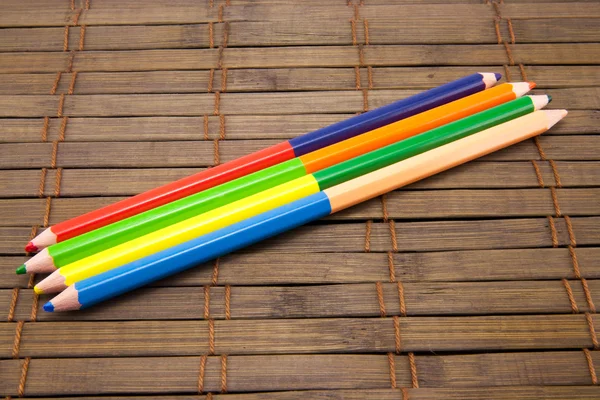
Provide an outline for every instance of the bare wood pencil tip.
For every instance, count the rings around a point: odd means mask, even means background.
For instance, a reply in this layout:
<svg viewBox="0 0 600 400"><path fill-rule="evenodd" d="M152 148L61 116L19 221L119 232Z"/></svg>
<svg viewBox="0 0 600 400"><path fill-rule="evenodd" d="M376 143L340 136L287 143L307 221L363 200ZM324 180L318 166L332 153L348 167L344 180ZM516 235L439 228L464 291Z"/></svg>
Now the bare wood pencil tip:
<svg viewBox="0 0 600 400"><path fill-rule="evenodd" d="M485 85L486 89L487 89L494 86L500 79L501 78L501 74L495 73L489 73L479 72L480 75L482 75L482 79Z"/></svg>
<svg viewBox="0 0 600 400"><path fill-rule="evenodd" d="M50 312L58 312L78 310L82 307L78 300L78 292L74 285L67 288L62 292L55 297L44 305L44 310Z"/></svg>
<svg viewBox="0 0 600 400"><path fill-rule="evenodd" d="M568 111L564 109L559 109L561 110L543 110L544 114L545 113L548 120L548 130L560 121L565 117L567 116L568 112Z"/></svg>
<svg viewBox="0 0 600 400"><path fill-rule="evenodd" d="M68 287L65 283L65 277L60 274L60 271L56 271L50 275L46 278L37 284L34 289L40 290L40 293L55 293L60 292L66 289Z"/></svg>
<svg viewBox="0 0 600 400"><path fill-rule="evenodd" d="M51 228L47 228L37 236L29 242L27 246L26 245L26 251L31 252L36 252L57 243L57 235L53 232ZM30 250L32 251L27 250L28 247L35 250Z"/></svg>
<svg viewBox="0 0 600 400"><path fill-rule="evenodd" d="M52 259L47 248L45 248L24 263L27 273L52 273L57 269L54 265L53 257Z"/></svg>

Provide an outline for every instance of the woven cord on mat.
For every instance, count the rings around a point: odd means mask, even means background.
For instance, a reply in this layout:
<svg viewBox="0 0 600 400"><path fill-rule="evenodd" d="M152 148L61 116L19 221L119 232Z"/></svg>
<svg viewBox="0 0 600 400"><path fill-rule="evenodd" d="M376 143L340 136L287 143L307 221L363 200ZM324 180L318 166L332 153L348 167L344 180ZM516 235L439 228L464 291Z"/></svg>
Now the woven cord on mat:
<svg viewBox="0 0 600 400"><path fill-rule="evenodd" d="M600 180L597 133L599 37L595 33L600 10L593 2L536 4L518 1L444 2L305 1L301 3L213 0L165 4L159 0L108 2L36 2L34 7L23 7L18 0L5 0L0 18L0 180L0 238L0 295L8 316L0 331L0 392L13 396L41 397L199 394L203 398L253 398L267 392L274 400L313 397L402 399L467 398L598 398L598 321L594 296L599 292L598 203ZM531 79L555 99L549 108L571 108L567 119L543 136L387 195L241 252L212 262L94 308L69 315L37 312L46 298L32 294L37 277L26 280L12 272L22 260L22 245L49 225L228 160L479 70L504 73L506 81Z"/></svg>
<svg viewBox="0 0 600 400"><path fill-rule="evenodd" d="M539 154L539 158L550 165L554 179L554 185L545 184L539 167L535 159L531 160L536 178L541 188L548 187L555 212L555 218L563 218L568 232L569 242L567 246L573 265L573 276L581 282L587 305L587 311L585 317L589 328L591 345L594 350L598 350L600 346L593 322L593 315L596 311L588 283L581 274L575 248L576 244L575 235L570 217L561 213L557 189L562 187L559 171L554 160L548 159L543 149L540 137L535 137L532 139ZM499 2L495 1L491 3L495 12L495 28L498 39L498 43L503 45L506 51L510 66L515 66L515 60L511 50L511 45L515 45L517 41L511 18L503 18L502 16ZM592 384L597 385L598 380L594 363L588 349L584 347L583 351L589 370ZM569 281L563 277L562 282L565 288L573 313L579 313L580 311L573 294ZM553 248L559 247L558 233L556 227L556 223L552 215L547 216ZM505 20L511 42L503 40L499 24ZM527 81L526 69L523 63L518 64L522 80ZM505 65L506 76L510 79L509 68Z"/></svg>
<svg viewBox="0 0 600 400"><path fill-rule="evenodd" d="M46 200L42 222L42 229L46 229L49 225L53 197L59 198L62 174L62 169L57 165L59 144L65 140L66 129L68 121L68 116L64 115L64 111L66 98L64 92L58 96L56 117L61 120L58 138L52 141L52 146L50 158L50 170L44 167L41 171L38 196ZM63 52L69 53L65 71L58 71L52 86L49 90L50 95L56 96L63 74L71 74L71 79L68 88L67 95L73 95L77 74L73 69L73 65L76 51L84 51L85 25L79 25L79 18L84 10L89 10L91 0L87 0L84 7L76 9L73 0L70 1L70 10L73 14L73 19L64 27ZM22 398L25 394L26 385L29 367L32 359L31 357L25 357L22 362L21 373L17 390L17 395ZM17 321L12 352L13 359L19 359L19 355L25 321ZM70 26L78 27L80 32L77 50L69 50L69 40ZM7 321L13 321L19 294L19 288L14 288ZM32 291L33 297L29 320L34 323L37 319L39 300L39 295ZM45 116L41 130L41 142L48 143L50 123L50 116ZM55 177L53 194L45 196L46 190L46 179L49 172L53 172ZM33 239L39 232L39 226L32 226L29 240ZM27 286L30 290L34 287L35 274L31 274ZM25 256L32 256L28 252Z"/></svg>

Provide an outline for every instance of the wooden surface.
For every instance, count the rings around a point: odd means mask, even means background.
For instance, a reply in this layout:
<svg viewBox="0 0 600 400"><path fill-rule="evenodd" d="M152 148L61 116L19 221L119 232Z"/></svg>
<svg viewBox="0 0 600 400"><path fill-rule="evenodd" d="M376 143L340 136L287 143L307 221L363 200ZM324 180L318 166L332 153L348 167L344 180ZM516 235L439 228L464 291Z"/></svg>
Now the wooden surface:
<svg viewBox="0 0 600 400"><path fill-rule="evenodd" d="M0 396L103 399L222 399L226 400L359 399L600 399L600 315L600 115L600 5L594 0L457 0L349 0L292 2L288 0L148 0L3 0L0 5L0 197L0 325ZM15 276L14 269L28 258L22 246L46 226L468 74L479 71L500 72L507 81L533 80L539 85L535 92L553 95L551 107L570 109L569 117L536 141L530 140L228 256L193 269L81 313L47 314L40 309L47 298L34 295L32 285L44 277Z"/></svg>

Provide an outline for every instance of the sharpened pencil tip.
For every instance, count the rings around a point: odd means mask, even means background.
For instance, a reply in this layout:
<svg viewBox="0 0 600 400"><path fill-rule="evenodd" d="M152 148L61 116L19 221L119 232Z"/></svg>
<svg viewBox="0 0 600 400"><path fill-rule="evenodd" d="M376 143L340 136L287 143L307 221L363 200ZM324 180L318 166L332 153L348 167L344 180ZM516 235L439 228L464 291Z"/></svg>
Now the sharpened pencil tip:
<svg viewBox="0 0 600 400"><path fill-rule="evenodd" d="M494 73L496 80L497 81L499 81L501 79L502 75L498 73Z"/></svg>
<svg viewBox="0 0 600 400"><path fill-rule="evenodd" d="M549 95L547 95L548 99L548 103L550 103L552 101L552 97Z"/></svg>
<svg viewBox="0 0 600 400"><path fill-rule="evenodd" d="M16 269L16 274L23 275L21 274L26 274L26 265L24 264L20 266Z"/></svg>
<svg viewBox="0 0 600 400"><path fill-rule="evenodd" d="M31 242L29 242L25 247L25 251L28 252L37 252L38 250L37 246L36 246Z"/></svg>
<svg viewBox="0 0 600 400"><path fill-rule="evenodd" d="M34 286L34 292L39 295L43 294L43 290L38 287L39 286Z"/></svg>
<svg viewBox="0 0 600 400"><path fill-rule="evenodd" d="M46 302L43 307L44 311L48 312L52 312L54 311L54 307L52 303L50 302Z"/></svg>
<svg viewBox="0 0 600 400"><path fill-rule="evenodd" d="M530 89L534 89L537 86L535 82L528 82L529 86Z"/></svg>

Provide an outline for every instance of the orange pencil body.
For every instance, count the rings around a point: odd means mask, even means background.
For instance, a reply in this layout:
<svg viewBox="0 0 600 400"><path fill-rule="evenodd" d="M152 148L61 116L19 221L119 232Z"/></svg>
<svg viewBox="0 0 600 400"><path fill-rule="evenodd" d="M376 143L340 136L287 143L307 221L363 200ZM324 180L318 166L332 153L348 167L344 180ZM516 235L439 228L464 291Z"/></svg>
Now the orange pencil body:
<svg viewBox="0 0 600 400"><path fill-rule="evenodd" d="M299 157L304 164L308 174L312 173L366 153L468 116L512 100L525 93L515 89L516 85L523 85L522 83L516 84L505 83L492 88L416 115L368 132L355 137Z"/></svg>

